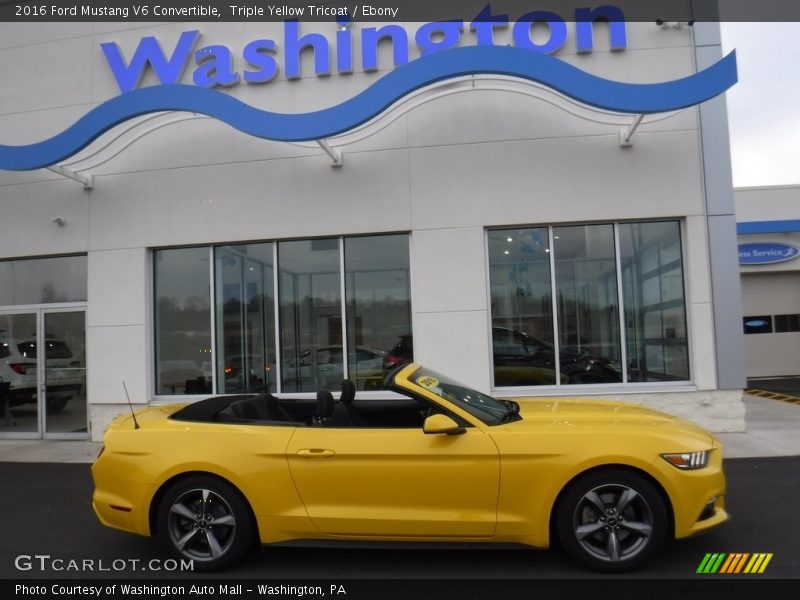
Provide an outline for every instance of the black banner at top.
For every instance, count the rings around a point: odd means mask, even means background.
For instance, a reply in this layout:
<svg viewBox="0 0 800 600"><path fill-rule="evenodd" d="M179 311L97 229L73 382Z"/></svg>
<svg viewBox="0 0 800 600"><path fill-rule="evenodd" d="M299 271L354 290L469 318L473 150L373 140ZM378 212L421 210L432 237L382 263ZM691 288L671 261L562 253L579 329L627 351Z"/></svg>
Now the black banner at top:
<svg viewBox="0 0 800 600"><path fill-rule="evenodd" d="M549 12L567 21L592 19L592 9L605 5L617 6L629 22L661 21L668 23L691 23L697 21L800 21L800 3L796 0L365 0L39 0L0 0L0 22L92 22L113 21L136 22L209 21L228 21L247 22L296 20L314 22L337 21L375 22L490 21L507 16L509 20L547 20Z"/></svg>

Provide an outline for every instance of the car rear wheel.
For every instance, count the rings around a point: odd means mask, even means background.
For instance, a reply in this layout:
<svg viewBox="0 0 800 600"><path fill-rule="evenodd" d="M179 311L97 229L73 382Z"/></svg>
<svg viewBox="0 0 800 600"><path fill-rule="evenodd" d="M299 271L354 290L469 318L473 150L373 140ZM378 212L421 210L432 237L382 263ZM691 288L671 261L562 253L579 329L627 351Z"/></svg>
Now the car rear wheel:
<svg viewBox="0 0 800 600"><path fill-rule="evenodd" d="M620 469L609 469L588 474L570 485L558 507L557 520L557 533L562 546L573 558L595 570L613 572L630 570L642 564L662 547L667 537L669 524L666 507L661 496L654 486L642 476Z"/></svg>
<svg viewBox="0 0 800 600"><path fill-rule="evenodd" d="M158 535L177 557L194 561L194 570L218 570L229 566L240 560L251 546L255 529L248 506L239 492L229 484L213 477L197 476L178 481L169 488L163 496L158 511Z"/></svg>

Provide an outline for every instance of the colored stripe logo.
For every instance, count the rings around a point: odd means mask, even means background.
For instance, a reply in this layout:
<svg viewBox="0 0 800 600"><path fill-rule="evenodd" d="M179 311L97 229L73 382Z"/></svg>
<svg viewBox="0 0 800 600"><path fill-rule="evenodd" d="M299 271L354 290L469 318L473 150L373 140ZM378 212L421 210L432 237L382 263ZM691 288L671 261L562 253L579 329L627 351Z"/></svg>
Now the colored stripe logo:
<svg viewBox="0 0 800 600"><path fill-rule="evenodd" d="M773 553L706 553L696 571L699 574L761 574L765 571L773 556Z"/></svg>

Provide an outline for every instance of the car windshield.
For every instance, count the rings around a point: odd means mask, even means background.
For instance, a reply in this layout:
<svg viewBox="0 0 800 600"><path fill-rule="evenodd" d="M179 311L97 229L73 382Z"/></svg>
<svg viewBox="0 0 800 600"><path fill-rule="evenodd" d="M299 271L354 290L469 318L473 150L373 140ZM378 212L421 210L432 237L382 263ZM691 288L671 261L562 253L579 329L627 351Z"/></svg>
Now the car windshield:
<svg viewBox="0 0 800 600"><path fill-rule="evenodd" d="M454 404L489 425L495 425L501 423L513 412L508 403L494 398L458 383L445 376L426 368L420 368L409 377L410 381L423 388Z"/></svg>

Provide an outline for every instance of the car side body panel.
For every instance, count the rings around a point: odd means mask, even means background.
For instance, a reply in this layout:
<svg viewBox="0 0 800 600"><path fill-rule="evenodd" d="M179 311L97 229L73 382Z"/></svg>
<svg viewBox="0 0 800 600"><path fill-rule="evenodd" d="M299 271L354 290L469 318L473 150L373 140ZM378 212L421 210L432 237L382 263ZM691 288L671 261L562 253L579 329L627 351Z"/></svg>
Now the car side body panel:
<svg viewBox="0 0 800 600"><path fill-rule="evenodd" d="M472 537L489 538L494 534L500 469L497 448L489 435L480 429L470 428L460 435L428 435L416 428L383 429L379 428L334 428L328 429L298 428L290 443L287 453L293 479L313 521L323 533L339 535L426 537Z"/></svg>

